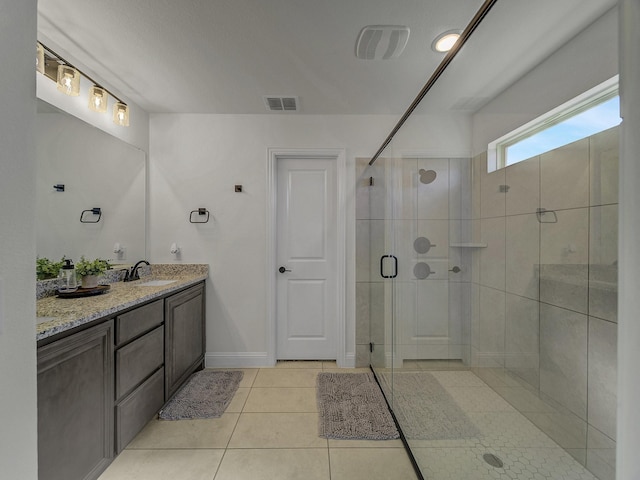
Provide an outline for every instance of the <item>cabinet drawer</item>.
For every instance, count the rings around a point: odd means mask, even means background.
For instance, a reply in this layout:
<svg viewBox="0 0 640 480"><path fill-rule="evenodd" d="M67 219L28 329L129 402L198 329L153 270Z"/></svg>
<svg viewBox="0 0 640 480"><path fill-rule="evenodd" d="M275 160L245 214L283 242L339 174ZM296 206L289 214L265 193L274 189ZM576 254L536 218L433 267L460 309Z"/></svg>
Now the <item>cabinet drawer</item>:
<svg viewBox="0 0 640 480"><path fill-rule="evenodd" d="M116 351L116 400L126 394L164 363L164 327L161 326Z"/></svg>
<svg viewBox="0 0 640 480"><path fill-rule="evenodd" d="M116 345L119 345L129 340L163 322L164 316L164 304L163 300L158 300L116 317Z"/></svg>
<svg viewBox="0 0 640 480"><path fill-rule="evenodd" d="M126 446L147 423L160 409L164 403L164 368L161 368L117 405L115 410L116 422L116 453L121 452Z"/></svg>

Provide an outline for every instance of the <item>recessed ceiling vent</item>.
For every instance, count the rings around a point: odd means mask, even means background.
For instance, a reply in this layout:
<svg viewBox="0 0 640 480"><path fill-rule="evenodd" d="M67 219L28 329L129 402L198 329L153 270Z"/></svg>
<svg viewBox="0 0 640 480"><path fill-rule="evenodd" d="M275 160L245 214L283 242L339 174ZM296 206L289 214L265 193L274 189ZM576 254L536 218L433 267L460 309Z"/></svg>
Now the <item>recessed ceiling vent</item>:
<svg viewBox="0 0 640 480"><path fill-rule="evenodd" d="M356 43L356 57L360 59L373 60L383 60L398 57L403 51L407 43L410 31L409 27L400 25L370 25L362 29Z"/></svg>
<svg viewBox="0 0 640 480"><path fill-rule="evenodd" d="M299 100L297 96L279 96L269 95L263 97L267 110L274 112L295 112L299 111Z"/></svg>

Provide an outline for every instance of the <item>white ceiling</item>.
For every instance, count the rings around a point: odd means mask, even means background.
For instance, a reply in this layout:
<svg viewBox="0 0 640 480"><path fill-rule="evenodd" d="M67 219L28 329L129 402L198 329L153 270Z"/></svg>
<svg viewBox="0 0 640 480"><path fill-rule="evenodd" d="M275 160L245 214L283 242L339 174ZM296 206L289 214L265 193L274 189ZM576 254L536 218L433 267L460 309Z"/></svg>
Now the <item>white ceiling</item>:
<svg viewBox="0 0 640 480"><path fill-rule="evenodd" d="M38 0L38 38L66 53L107 86L149 112L244 114L267 113L262 95L299 96L302 114L402 114L444 56L429 49L433 38L442 31L464 28L483 1L479 0L110 0ZM457 72L439 86L437 96L427 97L430 107L474 110L486 100L503 90L578 32L613 6L617 0L500 0L450 70ZM400 58L388 60L360 60L355 57L355 42L363 26L380 24L408 25L411 31L407 46Z"/></svg>

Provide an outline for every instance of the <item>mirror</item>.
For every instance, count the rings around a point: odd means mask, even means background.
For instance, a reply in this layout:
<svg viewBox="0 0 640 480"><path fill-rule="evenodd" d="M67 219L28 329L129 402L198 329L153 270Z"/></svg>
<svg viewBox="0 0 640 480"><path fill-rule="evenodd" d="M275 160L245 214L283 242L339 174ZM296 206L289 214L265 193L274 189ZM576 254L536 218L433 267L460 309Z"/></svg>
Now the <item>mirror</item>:
<svg viewBox="0 0 640 480"><path fill-rule="evenodd" d="M42 101L38 100L36 152L36 243L38 256L58 261L63 255L77 262L82 254L88 259L101 258L109 260L113 263L130 263L145 258L145 215L146 153ZM114 244L119 244L122 252L114 253ZM95 214L90 210L100 208L101 215ZM64 185L64 191L55 188L56 185Z"/></svg>

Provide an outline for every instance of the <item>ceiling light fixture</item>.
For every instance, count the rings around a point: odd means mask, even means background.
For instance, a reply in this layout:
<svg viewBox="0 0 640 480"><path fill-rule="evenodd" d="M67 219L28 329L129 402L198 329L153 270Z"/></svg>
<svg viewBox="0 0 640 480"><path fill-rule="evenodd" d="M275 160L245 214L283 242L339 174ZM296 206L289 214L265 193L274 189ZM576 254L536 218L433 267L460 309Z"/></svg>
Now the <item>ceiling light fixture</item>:
<svg viewBox="0 0 640 480"><path fill-rule="evenodd" d="M113 120L115 124L122 126L129 126L129 109L127 105L118 101L113 108Z"/></svg>
<svg viewBox="0 0 640 480"><path fill-rule="evenodd" d="M44 74L45 72L45 66L44 49L40 43L37 43L37 47L36 54L37 54L36 61L36 69L38 73Z"/></svg>
<svg viewBox="0 0 640 480"><path fill-rule="evenodd" d="M113 107L113 120L116 125L123 126L129 126L129 106L110 91L100 85L88 75L75 67L69 62L53 51L41 43L37 43L37 47L36 70L57 83L57 89L68 95L77 96L80 94L80 79L82 75L88 80L94 84L89 90L89 100L88 105L89 109L96 112L103 113L107 111L108 101L108 96L111 95L116 101Z"/></svg>
<svg viewBox="0 0 640 480"><path fill-rule="evenodd" d="M449 51L458 40L460 36L460 30L450 30L440 34L436 38L432 43L431 48L435 51L439 53L445 53Z"/></svg>
<svg viewBox="0 0 640 480"><path fill-rule="evenodd" d="M80 72L72 66L62 64L58 66L57 81L57 89L69 96L78 96L80 93Z"/></svg>
<svg viewBox="0 0 640 480"><path fill-rule="evenodd" d="M88 105L90 110L101 113L107 112L107 103L108 101L107 92L104 88L95 85L89 89L89 101Z"/></svg>

